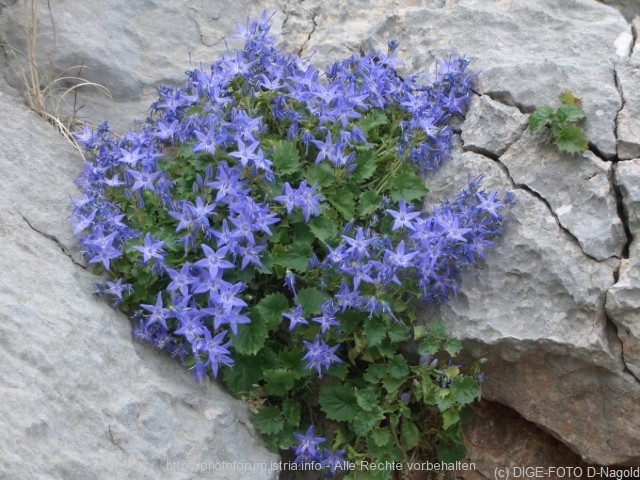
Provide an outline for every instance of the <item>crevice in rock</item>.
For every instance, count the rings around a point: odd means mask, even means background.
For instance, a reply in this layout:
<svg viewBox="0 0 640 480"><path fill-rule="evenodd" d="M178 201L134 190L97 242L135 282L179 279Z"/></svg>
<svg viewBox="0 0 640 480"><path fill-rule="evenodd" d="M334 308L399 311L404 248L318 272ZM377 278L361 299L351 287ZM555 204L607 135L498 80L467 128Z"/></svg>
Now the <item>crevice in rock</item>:
<svg viewBox="0 0 640 480"><path fill-rule="evenodd" d="M548 201L537 192L532 189L526 184L516 183L513 179L507 167L502 163L497 155L480 148L468 147L463 144L463 150L472 152L486 157L494 161L505 174L514 189L520 189L529 193L545 205L547 209L553 217L562 232L563 232L579 247L581 252L589 259L599 263L602 262L584 251L577 238L572 232L562 225L557 215L552 208Z"/></svg>
<svg viewBox="0 0 640 480"><path fill-rule="evenodd" d="M638 39L638 31L634 22L631 22L632 42L632 43L629 56L630 57L633 55L636 43Z"/></svg>
<svg viewBox="0 0 640 480"><path fill-rule="evenodd" d="M281 30L284 34L285 32L285 28L288 22L289 18L289 13L288 9L289 5L289 1L286 1L283 7L283 13L285 17L283 23L282 21Z"/></svg>
<svg viewBox="0 0 640 480"><path fill-rule="evenodd" d="M622 363L624 367L622 372L631 376L636 382L640 384L640 380L627 365L625 360L624 347L624 343L621 339L618 330L624 327L619 327L611 318L607 313L606 304L606 300L605 302L604 309L605 313L604 313L607 326L620 344L621 353L620 355Z"/></svg>
<svg viewBox="0 0 640 480"><path fill-rule="evenodd" d="M622 191L615 181L615 174L617 167L617 162L613 167L611 174L612 175L611 182L615 195L617 211L618 216L621 220L626 237L626 241L623 247L621 259L629 259L629 254L630 246L633 240L633 236L629 226L629 217L628 212L624 205Z"/></svg>
<svg viewBox="0 0 640 480"><path fill-rule="evenodd" d="M616 156L611 157L607 157L594 143L588 142L588 146L587 150L594 154L599 159L605 162L609 162L613 163L618 161L618 157ZM617 140L617 125L614 129L614 134Z"/></svg>
<svg viewBox="0 0 640 480"><path fill-rule="evenodd" d="M314 13L312 16L311 20L313 25L311 31L308 33L307 38L303 43L299 50L298 51L298 56L302 57L302 55L304 51L309 43L311 38L315 31L317 27L317 24L316 19L317 15Z"/></svg>
<svg viewBox="0 0 640 480"><path fill-rule="evenodd" d="M54 236L43 232L33 227L27 218L19 212L18 212L24 221L30 229L48 239L54 242L62 252L65 255L76 265L86 270L86 266L76 261L71 254L61 242Z"/></svg>
<svg viewBox="0 0 640 480"><path fill-rule="evenodd" d="M618 121L620 113L625 107L625 100L624 93L621 86L618 75L617 68L616 64L614 64L613 69L614 84L620 96L621 103L620 107L616 113L615 117L614 128L614 137L618 142Z"/></svg>
<svg viewBox="0 0 640 480"><path fill-rule="evenodd" d="M119 443L116 442L112 431L111 432L111 427L112 426L108 425L108 429L111 443L116 446L124 453L126 453L126 451L121 447Z"/></svg>
<svg viewBox="0 0 640 480"><path fill-rule="evenodd" d="M484 95L487 95L490 99L500 103L504 105L517 108L521 114L528 115L535 111L535 107L530 107L517 102L509 91L495 91L493 92L485 92Z"/></svg>

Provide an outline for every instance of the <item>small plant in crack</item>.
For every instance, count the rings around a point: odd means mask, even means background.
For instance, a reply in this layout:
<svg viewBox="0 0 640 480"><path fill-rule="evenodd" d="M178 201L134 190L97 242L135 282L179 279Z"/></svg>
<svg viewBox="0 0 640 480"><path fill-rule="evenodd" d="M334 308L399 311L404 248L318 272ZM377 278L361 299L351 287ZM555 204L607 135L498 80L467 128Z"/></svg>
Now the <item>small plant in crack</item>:
<svg viewBox="0 0 640 480"><path fill-rule="evenodd" d="M585 118L585 114L581 107L581 101L570 92L566 91L558 95L562 105L554 111L552 107L544 106L537 109L529 116L529 128L532 133L542 127L549 127L559 150L567 152L571 154L580 153L587 149L587 141L584 133L582 129L573 124L580 122Z"/></svg>

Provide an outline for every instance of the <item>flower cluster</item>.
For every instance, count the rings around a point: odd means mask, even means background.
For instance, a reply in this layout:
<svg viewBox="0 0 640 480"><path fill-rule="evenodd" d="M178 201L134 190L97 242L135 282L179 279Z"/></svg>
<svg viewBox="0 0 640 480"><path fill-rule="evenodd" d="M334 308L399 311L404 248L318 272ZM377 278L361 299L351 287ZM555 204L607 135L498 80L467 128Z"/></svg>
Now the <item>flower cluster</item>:
<svg viewBox="0 0 640 480"><path fill-rule="evenodd" d="M296 456L294 462L297 464L305 464L312 465L311 470L316 469L315 464L319 465L320 469L324 468L328 468L331 474L335 474L337 470L345 470L348 468L344 459L345 450L341 450L334 452L327 449L316 449L316 447L326 442L326 438L314 436L314 428L312 424L308 429L304 435L294 432L294 436L297 441L297 445L291 446Z"/></svg>
<svg viewBox="0 0 640 480"><path fill-rule="evenodd" d="M193 369L197 380L223 372L225 382L234 393L246 392L258 384L272 395L287 396L297 382L307 382L345 364L347 350L355 356L354 337L370 335L371 325L411 325L397 317L412 306L418 291L423 302L443 302L458 291L463 267L475 263L500 233L504 202L480 189L480 178L429 214L420 209L426 190L422 179L449 158L454 134L447 121L466 110L471 92L466 59L455 58L439 62L428 83L418 76L403 78L397 74L396 42L390 42L388 54L355 55L321 72L297 56L276 48L266 14L259 20L239 28L244 48L189 73L184 88L160 87L149 118L140 128L118 139L105 124L94 130L86 127L75 136L90 158L77 182L83 195L74 201L72 221L86 260L111 278L97 289L134 316L138 323L133 335L164 349ZM312 426L295 450L300 461L321 461L334 470L341 454L326 451L317 456ZM293 434L275 414L263 430L282 433L282 447ZM379 353L377 336L366 358L390 358L388 353ZM298 425L295 415L289 415L290 428Z"/></svg>

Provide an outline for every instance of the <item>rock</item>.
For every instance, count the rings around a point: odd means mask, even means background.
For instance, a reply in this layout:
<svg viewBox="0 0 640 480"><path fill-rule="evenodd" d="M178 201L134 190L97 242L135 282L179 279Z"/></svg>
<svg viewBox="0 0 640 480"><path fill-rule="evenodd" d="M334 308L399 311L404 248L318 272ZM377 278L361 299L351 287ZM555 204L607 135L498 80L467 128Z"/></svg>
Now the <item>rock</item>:
<svg viewBox="0 0 640 480"><path fill-rule="evenodd" d="M588 465L582 461L578 455L547 433L542 431L513 411L495 402L483 401L473 407L474 416L464 429L468 447L467 459L475 465L478 473L485 478L495 478L495 470L497 466L509 468L512 474L521 472L518 469L534 466L544 466L545 474L547 467L565 467L582 468L586 474ZM559 471L560 475L554 475L555 471L551 471L545 478L568 478L567 471ZM535 470L529 470L526 477L532 478L535 474ZM464 472L458 472L463 478L468 479ZM474 480L470 475L468 480ZM579 475L570 475L574 478Z"/></svg>
<svg viewBox="0 0 640 480"><path fill-rule="evenodd" d="M492 100L485 95L473 97L469 110L466 115L465 130L461 133L465 149L487 153L494 156L500 156L518 139L527 126L527 116L523 114L517 109Z"/></svg>
<svg viewBox="0 0 640 480"><path fill-rule="evenodd" d="M629 62L616 65L616 76L623 98L623 107L618 115L617 122L618 128L617 132L618 136L617 152L620 159L624 160L634 158L640 156L640 99L637 93L640 89L640 63Z"/></svg>
<svg viewBox="0 0 640 480"><path fill-rule="evenodd" d="M63 75L77 75L103 86L111 93L111 99L98 89L86 87L79 91L83 118L96 126L108 119L113 131L124 133L131 126L134 119L145 120L150 104L156 99L156 87L160 85L182 86L185 82L185 71L199 67L201 62L210 63L229 51L223 40L237 31L236 23L245 24L247 17L257 18L263 9L276 10L272 4L260 4L247 0L231 3L221 3L213 10L208 2L201 0L186 2L182 0L163 2L153 0L137 3L118 0L109 3L109 14L105 15L105 5L98 2L55 2L39 9L39 44L46 47L39 51L39 65L52 65L51 79ZM21 25L24 20L23 2L19 2L11 8L5 10L7 16L2 25L11 44L25 52L24 35ZM15 88L19 86L14 77L12 83ZM55 26L55 40L52 26L52 19ZM239 46L241 41L236 40L234 45Z"/></svg>
<svg viewBox="0 0 640 480"><path fill-rule="evenodd" d="M483 368L489 379L483 388L483 397L507 405L555 436L590 463L609 464L640 461L640 439L637 435L640 393L640 383L626 371L622 358L622 345L613 325L607 320L604 308L605 294L614 282L613 271L618 262L614 259L599 262L586 256L573 237L560 227L545 203L525 188L515 188L516 203L508 213L503 236L479 267L464 276L462 290L457 299L437 312L453 335L463 340L465 351L475 359L486 359ZM450 198L477 174L485 174L484 189L503 191L514 188L498 162L472 152L459 153L429 181L429 200L435 204L442 196Z"/></svg>
<svg viewBox="0 0 640 480"><path fill-rule="evenodd" d="M637 239L640 232L640 190L638 187L640 184L640 159L635 159L630 161L619 162L616 168L615 175L615 182L621 192L624 210L626 216L628 220L628 225L632 237Z"/></svg>
<svg viewBox="0 0 640 480"><path fill-rule="evenodd" d="M634 0L597 0L604 4L608 5L620 11L627 21L631 22L636 16L640 15L640 5Z"/></svg>
<svg viewBox="0 0 640 480"><path fill-rule="evenodd" d="M78 253L68 229L69 196L77 192L72 182L81 167L79 156L55 130L31 112L14 106L17 100L5 92L0 97L0 116L11 120L0 127L0 191L0 234L4 242L0 254L0 348L0 386L2 427L0 465L3 478L55 478L76 479L99 478L202 478L201 467L207 478L247 478L246 470L253 465L265 470L251 472L251 478L273 479L278 476L268 466L279 457L266 451L253 430L246 405L230 397L215 383L200 388L188 370L163 354L133 341L128 319L103 301L93 298L91 291L96 278L72 258Z"/></svg>
<svg viewBox="0 0 640 480"><path fill-rule="evenodd" d="M636 16L632 22L632 28L635 41L630 58L631 62L634 64L640 64L640 38L637 37L640 31L640 16Z"/></svg>
<svg viewBox="0 0 640 480"><path fill-rule="evenodd" d="M616 200L611 178L612 174L611 163L602 161L591 152L587 151L580 155L572 155L560 152L550 141L551 136L549 131L536 132L533 136L526 130L520 138L500 159L507 168L516 185L524 185L544 199L560 223L578 242L585 253L597 260L602 260L612 257L620 257L626 240L623 224L618 216Z"/></svg>
<svg viewBox="0 0 640 480"><path fill-rule="evenodd" d="M606 307L607 314L618 328L618 334L623 344L624 359L628 368L636 377L640 378L640 243L637 238L640 232L640 158L631 161L621 162L617 165L615 179L621 191L625 214L627 215L630 232L634 241L630 244L629 258L622 261L618 271L619 281L607 292Z"/></svg>

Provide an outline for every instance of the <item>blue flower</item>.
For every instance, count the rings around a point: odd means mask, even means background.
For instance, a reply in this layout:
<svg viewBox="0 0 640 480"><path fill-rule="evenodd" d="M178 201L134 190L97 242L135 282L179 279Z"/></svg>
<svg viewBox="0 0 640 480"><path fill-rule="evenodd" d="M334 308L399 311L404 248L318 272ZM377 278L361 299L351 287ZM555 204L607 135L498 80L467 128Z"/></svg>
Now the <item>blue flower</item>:
<svg viewBox="0 0 640 480"><path fill-rule="evenodd" d="M322 368L327 369L334 363L342 363L342 360L334 353L340 348L340 344L329 347L318 335L313 342L303 341L304 345L308 352L301 359L308 361L304 368L308 370L316 369L319 377L322 378Z"/></svg>
<svg viewBox="0 0 640 480"><path fill-rule="evenodd" d="M314 462L320 459L319 452L315 449L318 445L323 443L327 440L323 437L314 437L314 427L312 424L305 434L293 433L294 437L298 442L298 444L291 447L296 455L295 464Z"/></svg>
<svg viewBox="0 0 640 480"><path fill-rule="evenodd" d="M202 334L203 338L198 338L193 344L194 352L206 354L208 358L204 364L205 367L209 366L213 373L214 378L217 378L218 372L221 365L232 366L234 362L228 349L230 345L230 341L223 343L227 332L223 331L212 337L211 333L205 328Z"/></svg>
<svg viewBox="0 0 640 480"><path fill-rule="evenodd" d="M294 310L293 313L282 313L282 316L286 318L290 321L289 331L292 331L300 325L308 325L308 321L302 316L302 305L298 305Z"/></svg>
<svg viewBox="0 0 640 480"><path fill-rule="evenodd" d="M190 271L191 269L190 263L186 261L179 272L173 269L165 268L165 270L171 278L171 281L167 287L167 291L172 292L178 289L183 297L187 297L189 293L189 286L197 281L197 278L192 276Z"/></svg>
<svg viewBox="0 0 640 480"><path fill-rule="evenodd" d="M133 248L143 254L143 263L146 264L153 258L164 260L164 253L162 249L164 245L164 241L155 242L152 237L150 233L147 233L145 237L144 244L143 246L134 246Z"/></svg>

